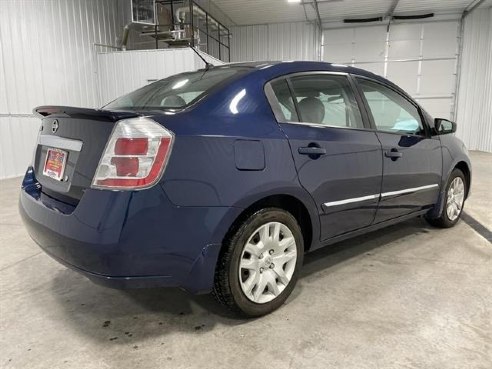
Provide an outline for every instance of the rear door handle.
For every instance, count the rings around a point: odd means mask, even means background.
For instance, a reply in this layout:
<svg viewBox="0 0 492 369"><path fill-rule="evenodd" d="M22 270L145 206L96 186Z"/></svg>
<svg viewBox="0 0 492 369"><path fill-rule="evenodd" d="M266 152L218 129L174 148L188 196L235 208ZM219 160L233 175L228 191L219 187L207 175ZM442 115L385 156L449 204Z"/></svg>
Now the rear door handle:
<svg viewBox="0 0 492 369"><path fill-rule="evenodd" d="M318 156L325 155L327 150L321 147L311 146L309 147L299 147L298 149L298 153L304 155L314 156Z"/></svg>
<svg viewBox="0 0 492 369"><path fill-rule="evenodd" d="M385 157L387 157L394 161L403 156L403 154L396 149L394 148L390 150L385 152Z"/></svg>

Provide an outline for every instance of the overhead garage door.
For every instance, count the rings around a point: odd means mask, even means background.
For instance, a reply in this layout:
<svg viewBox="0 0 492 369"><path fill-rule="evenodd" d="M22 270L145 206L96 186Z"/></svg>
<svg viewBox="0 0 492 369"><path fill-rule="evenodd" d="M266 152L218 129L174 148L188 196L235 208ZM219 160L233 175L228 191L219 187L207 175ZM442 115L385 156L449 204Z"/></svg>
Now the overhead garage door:
<svg viewBox="0 0 492 369"><path fill-rule="evenodd" d="M416 99L434 117L453 118L458 48L459 21L440 21L438 22L408 23L392 24L387 33L387 26L368 26L325 30L323 34L323 57L324 61L347 64L366 69L389 79L401 87Z"/></svg>

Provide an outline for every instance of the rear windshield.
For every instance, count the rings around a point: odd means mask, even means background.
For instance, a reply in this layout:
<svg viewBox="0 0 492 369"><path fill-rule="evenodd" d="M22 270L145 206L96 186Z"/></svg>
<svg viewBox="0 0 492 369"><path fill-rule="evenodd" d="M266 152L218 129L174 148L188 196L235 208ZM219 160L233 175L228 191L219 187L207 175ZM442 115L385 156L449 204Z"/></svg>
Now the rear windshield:
<svg viewBox="0 0 492 369"><path fill-rule="evenodd" d="M208 71L204 70L180 74L169 77L150 84L128 94L120 97L103 107L112 110L133 110L137 111L146 110L181 109L193 103L200 98L205 95L213 88L226 81L245 73L252 69L244 67L239 67L229 68L213 68Z"/></svg>

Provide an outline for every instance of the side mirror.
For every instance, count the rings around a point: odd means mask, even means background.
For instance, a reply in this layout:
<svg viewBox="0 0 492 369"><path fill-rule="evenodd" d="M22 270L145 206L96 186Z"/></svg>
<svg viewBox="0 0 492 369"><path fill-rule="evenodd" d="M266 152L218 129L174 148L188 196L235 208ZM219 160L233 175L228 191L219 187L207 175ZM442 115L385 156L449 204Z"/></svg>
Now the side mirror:
<svg viewBox="0 0 492 369"><path fill-rule="evenodd" d="M456 123L442 118L435 118L434 121L434 126L435 130L438 135L448 134L456 132Z"/></svg>

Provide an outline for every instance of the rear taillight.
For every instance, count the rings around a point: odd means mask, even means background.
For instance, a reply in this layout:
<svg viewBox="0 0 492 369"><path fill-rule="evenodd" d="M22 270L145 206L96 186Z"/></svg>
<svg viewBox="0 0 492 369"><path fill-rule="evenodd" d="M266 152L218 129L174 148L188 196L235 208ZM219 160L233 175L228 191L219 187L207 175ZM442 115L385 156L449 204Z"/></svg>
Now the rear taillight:
<svg viewBox="0 0 492 369"><path fill-rule="evenodd" d="M173 134L149 118L142 117L122 120L117 123L107 144L103 155L100 161L91 187L118 190L136 190L150 187L159 181L165 168L170 155L174 138Z"/></svg>

